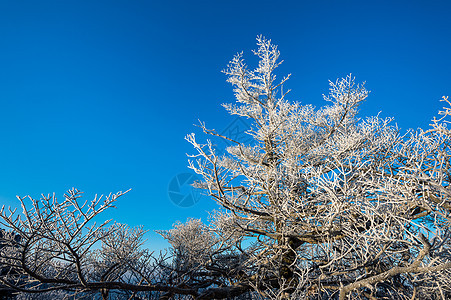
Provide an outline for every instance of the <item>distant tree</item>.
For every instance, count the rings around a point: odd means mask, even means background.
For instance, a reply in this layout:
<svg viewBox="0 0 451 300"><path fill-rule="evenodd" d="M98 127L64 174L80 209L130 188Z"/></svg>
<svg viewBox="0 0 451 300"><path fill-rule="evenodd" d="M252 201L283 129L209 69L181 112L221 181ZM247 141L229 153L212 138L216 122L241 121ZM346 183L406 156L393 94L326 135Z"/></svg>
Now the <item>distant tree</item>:
<svg viewBox="0 0 451 300"><path fill-rule="evenodd" d="M253 141L246 144L221 135L201 124L203 131L215 139L225 139L233 145L221 156L215 150L214 141L198 142L193 133L186 137L196 150L189 165L203 179L195 184L216 200L221 209L212 213L208 225L196 220L176 224L173 229L158 232L172 244L168 255L156 256L140 248L144 231L140 228L132 229L120 224L93 224L92 219L113 204L122 193L105 198L102 205L98 197L91 203L80 204L80 192L71 189L60 204L53 195L32 201L29 207L21 197L23 213L19 219L15 213L2 210L1 217L3 227L21 236L20 241L7 240L13 247L0 249L0 264L21 270L20 281L17 276L0 276L1 283L21 291L36 293L58 290L70 292L73 297L91 295L105 299L352 299L449 299L451 295L451 166L451 133L446 125L451 108L444 108L439 119L433 119L431 127L401 134L391 119L372 117L363 119L357 118L358 108L369 94L363 85L356 84L352 76L330 83L330 94L324 97L328 104L320 109L287 100L282 88L290 75L277 82L274 73L280 62L277 47L268 40L258 37L258 49L254 52L260 59L255 70L248 69L240 53L233 58L225 72L234 88L237 103L223 105L230 114L246 118L252 125L247 133Z"/></svg>

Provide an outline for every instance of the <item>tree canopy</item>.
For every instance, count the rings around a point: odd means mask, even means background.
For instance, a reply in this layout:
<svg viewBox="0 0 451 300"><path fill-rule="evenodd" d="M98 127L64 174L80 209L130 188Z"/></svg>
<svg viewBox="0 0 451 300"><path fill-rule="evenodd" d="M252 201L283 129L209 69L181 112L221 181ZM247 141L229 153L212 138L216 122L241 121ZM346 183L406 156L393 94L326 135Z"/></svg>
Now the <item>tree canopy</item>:
<svg viewBox="0 0 451 300"><path fill-rule="evenodd" d="M69 191L60 203L54 195L44 196L39 200L19 197L23 213L1 209L1 223L6 231L1 237L0 263L10 271L0 274L2 285L27 293L64 291L66 297L86 297L100 294L104 299L116 297L134 299L309 299L446 299L451 297L451 255L450 248L451 196L450 181L451 133L446 126L451 104L445 96L442 100L447 105L428 129L419 129L401 133L391 118L358 117L359 106L368 96L368 91L351 76L330 83L330 93L324 96L325 105L319 108L287 100L288 91L283 91L289 75L278 81L275 74L280 62L278 48L269 40L258 36L255 55L260 59L255 69L246 66L242 53L235 56L224 71L234 89L236 103L223 105L229 114L245 118L252 126L246 133L253 139L245 143L220 134L201 123L202 131L211 138L201 143L193 133L185 138L195 149L188 166L203 179L194 184L218 203L219 210L212 212L208 224L194 219L175 224L173 229L158 232L172 245L167 253L158 255L141 248L145 230L114 223L93 224L94 217L113 205L122 192L88 202L80 201L81 193L75 189ZM217 153L214 142L222 138L233 144L223 153Z"/></svg>

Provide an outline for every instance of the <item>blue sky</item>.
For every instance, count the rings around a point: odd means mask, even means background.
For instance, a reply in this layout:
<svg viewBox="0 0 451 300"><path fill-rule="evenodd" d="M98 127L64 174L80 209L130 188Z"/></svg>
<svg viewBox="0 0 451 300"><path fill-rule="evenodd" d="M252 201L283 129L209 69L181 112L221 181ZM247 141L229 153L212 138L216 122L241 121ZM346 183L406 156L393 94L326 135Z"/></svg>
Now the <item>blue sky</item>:
<svg viewBox="0 0 451 300"><path fill-rule="evenodd" d="M183 136L198 129L193 126L200 118L210 127L222 132L234 119L220 107L221 103L234 101L232 89L221 72L235 53L243 50L251 65L255 60L250 51L255 48L255 37L261 33L279 46L284 62L279 71L280 77L288 73L294 74L285 87L292 89L290 99L317 106L323 105L321 94L327 93L328 81L353 73L358 81L366 81L371 94L361 109L362 116L369 115L393 116L401 129L425 127L443 104L438 101L443 95L451 95L451 2L443 1L242 1L94 1L33 1L1 0L0 5L0 203L17 206L16 195L38 195L55 192L60 195L72 186L84 191L87 197L133 188L106 216L133 226L143 224L148 230L169 229L175 221L184 221L189 217L207 219L208 212L216 207L212 200L202 196L197 204L187 208L176 206L168 197L168 186L175 175L188 172L186 153L195 153ZM165 245L161 238L150 232L148 246L157 250Z"/></svg>

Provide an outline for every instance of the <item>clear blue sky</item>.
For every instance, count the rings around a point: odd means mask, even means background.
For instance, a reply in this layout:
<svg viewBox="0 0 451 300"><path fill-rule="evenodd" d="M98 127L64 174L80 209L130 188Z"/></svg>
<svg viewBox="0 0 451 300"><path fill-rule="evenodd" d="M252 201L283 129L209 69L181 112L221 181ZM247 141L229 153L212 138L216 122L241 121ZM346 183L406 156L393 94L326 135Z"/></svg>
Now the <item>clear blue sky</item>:
<svg viewBox="0 0 451 300"><path fill-rule="evenodd" d="M88 196L133 188L107 216L132 226L142 224L148 229L169 229L175 221L195 217L206 220L209 211L217 206L205 196L193 207L183 208L173 205L168 196L168 184L176 174L188 172L186 154L194 152L183 136L197 130L192 126L200 119L220 131L234 120L220 107L221 103L233 101L233 92L221 71L234 54L243 50L251 62L255 61L249 50L255 49L255 39L260 33L278 44L285 62L280 68L280 76L292 73L292 79L285 85L293 90L290 99L321 106L323 93L327 93L328 81L353 73L358 81L366 81L371 94L361 110L362 115L394 116L401 129L427 126L442 104L437 101L444 95L451 95L451 1L276 1L145 1L141 0L113 1L36 1L2 0L0 4L0 203L7 205L17 205L15 195L39 197L41 193L62 193L73 186L85 191ZM149 234L149 247L157 249L165 244L154 234Z"/></svg>

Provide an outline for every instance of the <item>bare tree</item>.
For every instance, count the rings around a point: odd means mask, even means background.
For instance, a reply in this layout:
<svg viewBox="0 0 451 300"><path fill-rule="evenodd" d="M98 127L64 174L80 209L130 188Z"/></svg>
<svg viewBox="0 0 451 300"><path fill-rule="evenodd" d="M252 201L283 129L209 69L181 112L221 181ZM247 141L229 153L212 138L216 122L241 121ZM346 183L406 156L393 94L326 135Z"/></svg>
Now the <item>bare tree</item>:
<svg viewBox="0 0 451 300"><path fill-rule="evenodd" d="M280 65L278 47L260 36L257 40L259 64L254 70L247 68L241 54L236 55L224 72L233 86L237 103L223 105L230 114L245 118L253 125L247 133L254 142L246 144L221 135L200 123L202 130L213 139L227 139L233 145L221 156L215 152L214 140L199 143L193 133L186 137L196 150L188 165L203 179L195 184L219 203L220 209L212 213L208 225L196 220L176 224L172 230L158 232L172 245L167 255L155 256L141 248L143 229L117 224L96 224L91 220L110 206L123 192L105 198L103 204L97 196L92 203L80 204L80 194L76 189L69 192L60 204L54 195L31 201L31 206L21 197L23 212L21 216L2 210L0 223L12 233L1 238L8 246L0 249L1 264L17 271L0 277L3 284L20 291L35 293L64 290L74 297L95 294L105 298L218 299L448 299L451 295L451 255L450 224L451 220L450 157L451 132L446 126L451 104L444 96L447 105L426 131L420 129L401 134L392 120L373 117L362 119L357 117L359 106L369 95L363 84L356 84L352 75L330 83L330 94L323 97L328 104L318 109L287 100L283 87L290 75L276 83L275 69ZM19 235L22 239L14 240L13 235Z"/></svg>

